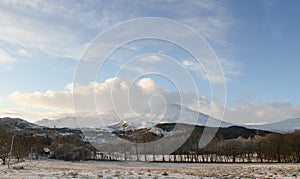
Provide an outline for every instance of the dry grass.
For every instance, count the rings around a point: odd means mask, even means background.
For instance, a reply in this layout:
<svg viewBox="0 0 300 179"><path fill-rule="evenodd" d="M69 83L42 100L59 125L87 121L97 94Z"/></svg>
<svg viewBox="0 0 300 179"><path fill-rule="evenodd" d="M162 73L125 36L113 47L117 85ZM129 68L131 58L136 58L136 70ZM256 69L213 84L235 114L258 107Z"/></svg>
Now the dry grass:
<svg viewBox="0 0 300 179"><path fill-rule="evenodd" d="M300 178L300 164L195 164L173 163L153 163L131 162L75 162L77 163L52 160L46 160L44 161L36 161L32 163L25 162L13 165L10 169L2 166L0 169L1 174L1 178L186 178L232 178L280 178L284 177L293 178Z"/></svg>

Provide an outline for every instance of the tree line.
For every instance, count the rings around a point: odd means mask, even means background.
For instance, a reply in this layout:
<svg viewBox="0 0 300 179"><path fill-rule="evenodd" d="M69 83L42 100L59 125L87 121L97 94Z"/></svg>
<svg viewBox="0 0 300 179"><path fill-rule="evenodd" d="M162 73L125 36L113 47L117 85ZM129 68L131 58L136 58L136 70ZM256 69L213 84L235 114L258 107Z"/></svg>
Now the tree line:
<svg viewBox="0 0 300 179"><path fill-rule="evenodd" d="M124 144L117 146L118 150L114 151L110 145L106 145L106 149L97 151L91 144L83 140L83 138L75 135L58 136L54 137L30 135L18 135L0 128L0 158L3 164L7 163L10 152L18 162L27 157L33 152L37 155L44 155L44 150L45 146L51 150L51 157L57 159L72 161L96 159L103 160L131 160L145 160L172 162L221 162L223 163L238 162L300 162L300 130L285 134L275 133L270 132L264 135L257 135L247 138L241 137L226 139L218 133L208 145L203 148L199 148L198 143L201 136L200 132L193 132L186 142L174 152L170 154L163 154L164 146L152 153L153 148L130 148ZM14 135L14 142L11 150L12 138ZM150 140L154 140L152 135ZM135 151L135 153L130 152L128 151ZM106 150L111 152L106 153ZM160 151L163 153L156 153Z"/></svg>
<svg viewBox="0 0 300 179"><path fill-rule="evenodd" d="M105 155L100 152L101 156L100 159L121 160L141 160L145 161L149 160L153 161L170 162L188 162L211 163L235 163L240 162L249 163L253 162L262 163L276 162L289 163L300 163L300 130L299 130L285 134L269 132L263 135L257 135L248 138L240 137L230 139L226 139L221 135L217 134L209 144L203 148L199 148L198 143L202 133L197 132L193 132L189 138L184 144L171 154L164 154L163 144L160 149L155 151L162 151L162 153L151 153L151 149L146 149L142 147L138 148L134 148L134 145L128 146L125 143L118 146L112 146L107 145L107 149L111 150ZM111 148L115 147L115 150Z"/></svg>
<svg viewBox="0 0 300 179"><path fill-rule="evenodd" d="M201 135L194 133L186 143L168 157L170 161L177 162L222 162L226 163L233 162L233 163L238 162L291 162L300 163L300 130L299 130L286 134L274 133L270 133L264 136L256 135L252 138L246 138L240 137L233 139L228 139L224 140L221 136L216 135L212 141L204 148L199 148L198 144L198 140ZM197 135L199 136L192 136Z"/></svg>

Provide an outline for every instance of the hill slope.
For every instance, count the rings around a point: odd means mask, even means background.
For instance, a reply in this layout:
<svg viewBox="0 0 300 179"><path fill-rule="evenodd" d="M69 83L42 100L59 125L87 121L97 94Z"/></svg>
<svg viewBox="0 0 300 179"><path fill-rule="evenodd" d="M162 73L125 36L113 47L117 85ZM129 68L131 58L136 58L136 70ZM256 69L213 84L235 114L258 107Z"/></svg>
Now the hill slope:
<svg viewBox="0 0 300 179"><path fill-rule="evenodd" d="M300 129L300 118L295 118L293 119L287 119L279 122L267 124L259 125L246 125L245 127L249 128L265 130L284 133L291 132L293 132L295 130Z"/></svg>
<svg viewBox="0 0 300 179"><path fill-rule="evenodd" d="M82 132L80 130L65 128L51 128L31 123L19 118L11 118L7 117L5 118L0 118L0 128L4 130L6 130L15 134L22 135L33 135L46 136L53 137L57 135L67 135L74 134L80 136Z"/></svg>

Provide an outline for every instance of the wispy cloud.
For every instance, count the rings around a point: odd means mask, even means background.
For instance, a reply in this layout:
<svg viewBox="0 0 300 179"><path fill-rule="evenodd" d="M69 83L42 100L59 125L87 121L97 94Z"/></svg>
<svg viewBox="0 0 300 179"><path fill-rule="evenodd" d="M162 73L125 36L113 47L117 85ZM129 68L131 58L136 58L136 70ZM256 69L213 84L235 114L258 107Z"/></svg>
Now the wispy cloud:
<svg viewBox="0 0 300 179"><path fill-rule="evenodd" d="M10 63L15 61L16 59L9 54L5 51L1 49L0 50L0 63Z"/></svg>
<svg viewBox="0 0 300 179"><path fill-rule="evenodd" d="M32 122L47 118L48 119L57 119L65 117L74 116L74 113L58 112L60 111L50 112L43 112L30 110L26 108L20 107L13 107L9 108L0 108L0 117L7 117L20 118L31 121Z"/></svg>
<svg viewBox="0 0 300 179"><path fill-rule="evenodd" d="M157 12L163 12L163 17L178 20L194 28L206 38L217 41L224 40L224 36L228 30L231 20L224 8L227 4L214 1L201 1L197 2L189 1L168 1L164 2L154 1L137 1L130 4L130 11L127 3L120 1L114 1L109 3L101 1L67 1L21 1L17 0L13 1L4 1L0 2L2 7L0 15L1 19L1 39L24 46L29 46L44 51L55 54L70 56L75 56L69 51L74 50L78 50L78 45L82 45L83 41L90 40L93 36L116 23L135 18L147 16L158 16Z"/></svg>
<svg viewBox="0 0 300 179"><path fill-rule="evenodd" d="M32 57L32 54L27 50L23 49L19 49L17 52L20 56L27 57Z"/></svg>
<svg viewBox="0 0 300 179"><path fill-rule="evenodd" d="M197 62L194 60L184 60L181 62L183 66L189 70L194 71L200 72L200 73L204 79L208 79L208 74L210 78L209 78L211 83L217 84L219 83L230 82L231 77L234 76L239 75L241 70L241 65L230 60L229 60L222 59L218 61L220 64L224 73L224 75L223 77L221 73L217 73L216 70L215 65L209 66L209 65L205 68L198 62ZM209 64L210 59L206 59L207 63Z"/></svg>
<svg viewBox="0 0 300 179"><path fill-rule="evenodd" d="M159 56L155 55L149 55L144 57L140 59L139 60L139 61L144 62L151 62L149 63L154 62L159 62L163 59Z"/></svg>
<svg viewBox="0 0 300 179"><path fill-rule="evenodd" d="M78 58L80 51L81 43L78 36L77 32L62 26L59 24L53 24L45 22L41 20L32 18L27 16L22 16L18 14L9 13L5 13L1 10L0 15L1 20L0 23L1 28L0 31L0 40L21 48L28 49L35 51L45 53L54 56L67 57Z"/></svg>
<svg viewBox="0 0 300 179"><path fill-rule="evenodd" d="M163 2L159 1L135 1L130 4L131 8L128 8L124 1L114 1L110 3L102 1L78 1L74 3L73 1L19 1L21 0L10 1L2 0L0 8L0 40L5 42L20 49L15 53L26 57L30 57L30 53L44 53L51 56L74 59L78 59L90 40L99 33L112 25L126 20L148 16L156 16L160 17L159 12L163 13L161 17L177 20L189 26L194 29L206 39L210 42L218 45L215 48L223 47L229 43L225 38L232 24L232 19L226 9L228 3L216 1L167 1ZM232 68L236 65L232 59L229 66L228 60L219 60L224 67L225 75L235 75L237 70ZM223 81L222 76L217 74L211 77L212 82ZM185 35L173 29L165 29L170 33L174 33L178 36ZM160 60L154 56L145 60L148 62ZM215 69L204 69L209 73ZM115 34L117 39L118 34ZM189 65L190 68L195 68ZM208 62L207 64L213 64Z"/></svg>

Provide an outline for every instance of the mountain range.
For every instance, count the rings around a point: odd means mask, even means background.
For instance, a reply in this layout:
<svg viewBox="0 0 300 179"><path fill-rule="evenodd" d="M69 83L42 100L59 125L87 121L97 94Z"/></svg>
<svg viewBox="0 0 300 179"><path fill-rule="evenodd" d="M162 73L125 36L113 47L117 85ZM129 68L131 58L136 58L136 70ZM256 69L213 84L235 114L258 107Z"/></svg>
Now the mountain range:
<svg viewBox="0 0 300 179"><path fill-rule="evenodd" d="M175 104L168 106L164 116L155 116L149 117L149 115L139 115L132 117L128 117L124 119L119 119L118 117L110 115L89 117L67 117L55 120L43 119L34 123L42 126L63 128L61 127L76 128L106 128L110 129L115 128L119 126L124 128L124 130L137 128L142 128L154 126L161 123L181 123L201 126L218 127L222 127L239 126L253 129L257 129L269 131L285 133L293 131L300 128L300 118L291 119L287 119L279 122L267 124L257 125L247 125L235 124L223 121L217 119L211 118L207 115L196 111L184 106ZM140 119L144 119L143 120L142 124ZM124 124L120 124L121 121ZM156 119L161 118L158 120Z"/></svg>
<svg viewBox="0 0 300 179"><path fill-rule="evenodd" d="M182 123L160 123L148 128L140 128L138 129L134 128L124 121L110 125L109 130L99 129L83 128L83 130L66 128L51 128L34 124L18 118L0 118L0 131L5 131L22 139L23 138L38 137L46 139L54 139L58 137L67 136L74 137L79 140L86 141L95 146L98 150L105 151L112 147L116 150L124 150L122 143L119 143L119 138L120 138L137 143L142 143L156 141L163 138L167 138L169 142L174 142L179 146L174 146L184 148L193 146L190 144L197 145L200 139L201 135L205 133L206 126L193 125ZM214 140L221 140L242 139L246 140L250 138L254 138L257 136L264 137L272 133L272 132L256 129L249 129L239 126L231 126L229 127L219 127L221 128L210 127L210 132L215 131ZM183 139L183 143L177 143ZM161 152L158 148L157 153ZM121 144L121 146L117 145Z"/></svg>
<svg viewBox="0 0 300 179"><path fill-rule="evenodd" d="M37 124L42 126L53 127L83 128L97 128L106 127L115 124L119 123L121 121L125 121L133 127L138 128L150 127L155 125L159 123L182 123L194 125L205 126L208 122L210 127L225 127L232 126L233 124L213 118L212 118L207 115L200 112L195 111L187 107L176 104L173 104L168 106L167 110L165 111L164 115L154 114L148 115L150 114L137 114L133 115L120 119L120 117L116 115L110 115L108 114L95 116L83 117L79 116L75 117L67 117L54 120L47 119L43 119L35 122Z"/></svg>

